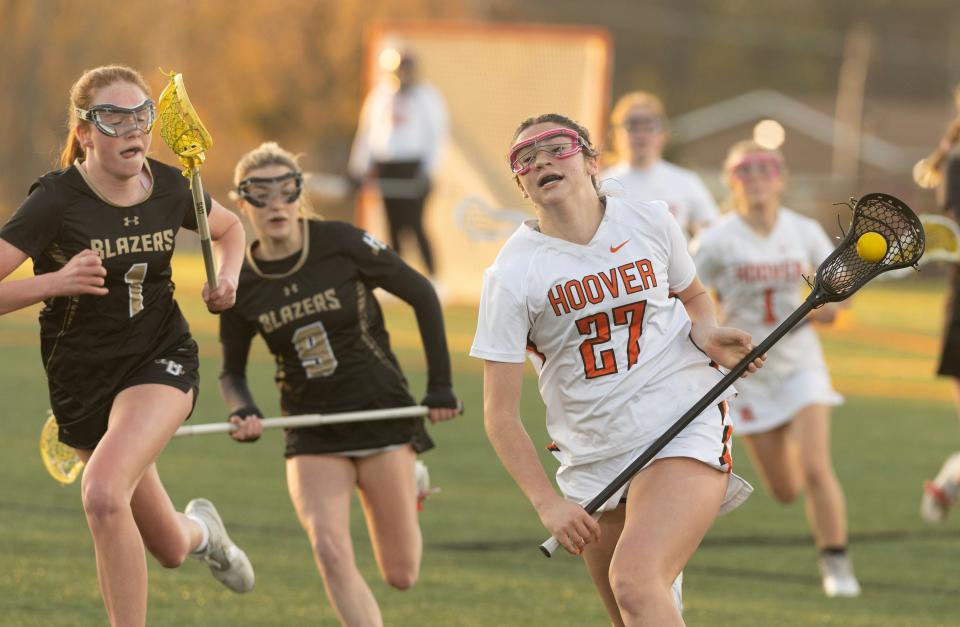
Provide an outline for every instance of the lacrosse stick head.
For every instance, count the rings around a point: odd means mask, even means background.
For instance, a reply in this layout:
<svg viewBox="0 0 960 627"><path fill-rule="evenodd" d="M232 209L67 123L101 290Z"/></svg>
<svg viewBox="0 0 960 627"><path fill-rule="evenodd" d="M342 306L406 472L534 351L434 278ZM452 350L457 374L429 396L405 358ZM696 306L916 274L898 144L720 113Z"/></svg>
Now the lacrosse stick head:
<svg viewBox="0 0 960 627"><path fill-rule="evenodd" d="M885 272L916 265L924 251L925 243L924 229L916 214L901 200L883 193L870 193L860 198L853 208L852 222L847 233L834 252L830 254L818 268L811 296L819 303L843 301L872 279ZM883 237L887 246L885 254L875 262L862 258L857 250L857 243L863 235L872 232Z"/></svg>
<svg viewBox="0 0 960 627"><path fill-rule="evenodd" d="M187 170L198 168L205 158L205 153L213 144L212 138L203 125L189 99L180 73L170 72L168 76L170 80L159 97L158 112L160 135L164 141L179 158Z"/></svg>
<svg viewBox="0 0 960 627"><path fill-rule="evenodd" d="M960 262L960 230L955 222L946 216L931 214L921 214L920 219L923 226L925 235L925 252L921 263L937 261Z"/></svg>
<svg viewBox="0 0 960 627"><path fill-rule="evenodd" d="M77 455L74 449L60 442L58 436L58 426L54 416L51 411L41 431L39 446L41 457L45 467L50 475L61 484L66 485L73 483L82 471L84 463Z"/></svg>

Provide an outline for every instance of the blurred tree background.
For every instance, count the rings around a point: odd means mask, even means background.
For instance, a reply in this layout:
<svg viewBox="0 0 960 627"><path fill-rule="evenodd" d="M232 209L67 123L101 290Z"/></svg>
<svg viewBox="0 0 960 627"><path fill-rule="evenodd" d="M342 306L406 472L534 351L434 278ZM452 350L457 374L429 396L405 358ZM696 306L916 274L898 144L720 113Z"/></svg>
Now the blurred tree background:
<svg viewBox="0 0 960 627"><path fill-rule="evenodd" d="M18 205L34 178L52 168L64 138L68 89L85 68L120 62L140 69L158 96L166 80L158 69L182 71L194 103L216 142L203 171L208 190L223 201L230 184L232 166L241 153L267 139L305 154L308 170L343 172L363 95L364 33L377 20L429 20L559 23L603 26L611 30L615 52L612 97L637 87L661 92L672 115L765 86L798 97L819 97L827 103L835 99L846 34L858 23L871 28L872 42L864 99L926 106L937 112L931 128L944 128L951 115L949 93L960 77L960 4L954 0L914 0L908 4L891 0L595 0L311 0L220 0L127 2L48 0L0 0L0 49L3 59L0 104L0 220ZM933 147L940 137L935 132L913 139L912 145ZM173 157L155 136L153 155L170 163Z"/></svg>

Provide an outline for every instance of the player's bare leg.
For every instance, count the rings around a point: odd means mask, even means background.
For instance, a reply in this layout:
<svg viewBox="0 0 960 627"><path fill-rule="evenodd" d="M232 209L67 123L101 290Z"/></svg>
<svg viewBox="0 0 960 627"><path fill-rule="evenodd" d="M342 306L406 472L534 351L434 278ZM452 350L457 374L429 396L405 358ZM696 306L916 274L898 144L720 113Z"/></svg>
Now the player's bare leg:
<svg viewBox="0 0 960 627"><path fill-rule="evenodd" d="M323 579L327 595L343 624L361 627L379 627L383 625L381 614L375 598L356 565L349 524L351 497L358 478L354 460L344 457L317 455L299 455L286 460L288 489L298 517L310 540L317 566Z"/></svg>
<svg viewBox="0 0 960 627"><path fill-rule="evenodd" d="M628 494L625 524L610 565L610 582L625 626L683 626L683 620L676 606L671 588L675 579L692 556L712 524L724 497L729 476L700 462L687 458L669 458L656 461L632 480Z"/></svg>
<svg viewBox="0 0 960 627"><path fill-rule="evenodd" d="M809 405L796 414L792 422L791 431L801 452L800 463L806 495L806 512L818 547L845 547L847 542L847 518L844 494L834 471L830 454L830 423L829 408L824 405Z"/></svg>
<svg viewBox="0 0 960 627"><path fill-rule="evenodd" d="M742 436L752 460L759 471L767 490L776 501L786 504L792 503L800 493L802 480L797 459L796 445L789 436L789 423L770 431Z"/></svg>
<svg viewBox="0 0 960 627"><path fill-rule="evenodd" d="M410 445L400 449L356 460L361 502L364 510L376 559L383 579L392 587L402 590L412 587L418 578L422 552L422 537L418 520L415 469L416 454Z"/></svg>
<svg viewBox="0 0 960 627"><path fill-rule="evenodd" d="M143 540L134 515L132 501L139 484L169 439L188 414L191 407L191 395L168 386L151 384L136 386L123 391L115 399L110 416L108 430L94 451L80 451L81 457L87 462L81 485L83 505L94 542L100 587L111 623L114 627L146 625L147 573ZM169 539L173 546L169 553L189 551L192 534L188 523L179 529L171 504L167 522L159 524L175 530ZM143 497L157 496L148 474L148 488ZM182 556L167 561L183 560ZM161 503L157 510L165 512Z"/></svg>
<svg viewBox="0 0 960 627"><path fill-rule="evenodd" d="M177 511L161 482L155 464L151 464L145 472L133 496L131 504L134 517L147 549L163 567L175 568L181 565L192 550L201 543L202 532L198 524Z"/></svg>
<svg viewBox="0 0 960 627"><path fill-rule="evenodd" d="M624 623L609 579L610 565L613 555L620 537L625 519L626 505L622 504L615 509L604 513L598 521L601 529L601 533L599 541L587 544L582 555L591 578L611 619L611 624L615 627L622 627Z"/></svg>

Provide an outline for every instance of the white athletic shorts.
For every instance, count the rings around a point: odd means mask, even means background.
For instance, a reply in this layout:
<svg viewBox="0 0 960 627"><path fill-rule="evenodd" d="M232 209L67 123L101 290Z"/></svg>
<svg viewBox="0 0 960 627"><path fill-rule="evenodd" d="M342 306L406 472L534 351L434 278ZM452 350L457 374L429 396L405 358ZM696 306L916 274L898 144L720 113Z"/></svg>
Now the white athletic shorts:
<svg viewBox="0 0 960 627"><path fill-rule="evenodd" d="M657 454L653 460L675 457L691 458L730 475L725 496L718 515L726 514L742 504L754 490L748 482L732 472L732 425L726 401L708 408L696 418ZM585 505L589 502L648 448L657 437L653 437L649 441L639 442L636 448L609 458L575 466L560 466L556 475L558 485L566 499ZM609 511L616 508L626 496L629 483L615 493L598 511Z"/></svg>
<svg viewBox="0 0 960 627"><path fill-rule="evenodd" d="M772 368L768 373L766 368L737 382L738 397L732 405L734 424L738 435L746 435L770 431L789 422L797 412L809 405L818 404L833 406L842 404L844 398L832 388L828 372L822 367L803 367L781 373Z"/></svg>

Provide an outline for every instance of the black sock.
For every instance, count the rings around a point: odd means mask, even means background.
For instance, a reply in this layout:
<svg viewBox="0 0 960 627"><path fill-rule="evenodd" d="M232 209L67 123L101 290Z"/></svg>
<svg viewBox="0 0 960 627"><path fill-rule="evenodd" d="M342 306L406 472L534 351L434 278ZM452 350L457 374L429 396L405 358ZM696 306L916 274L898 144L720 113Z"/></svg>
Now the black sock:
<svg viewBox="0 0 960 627"><path fill-rule="evenodd" d="M825 546L820 551L821 555L828 556L843 556L847 553L846 546Z"/></svg>

